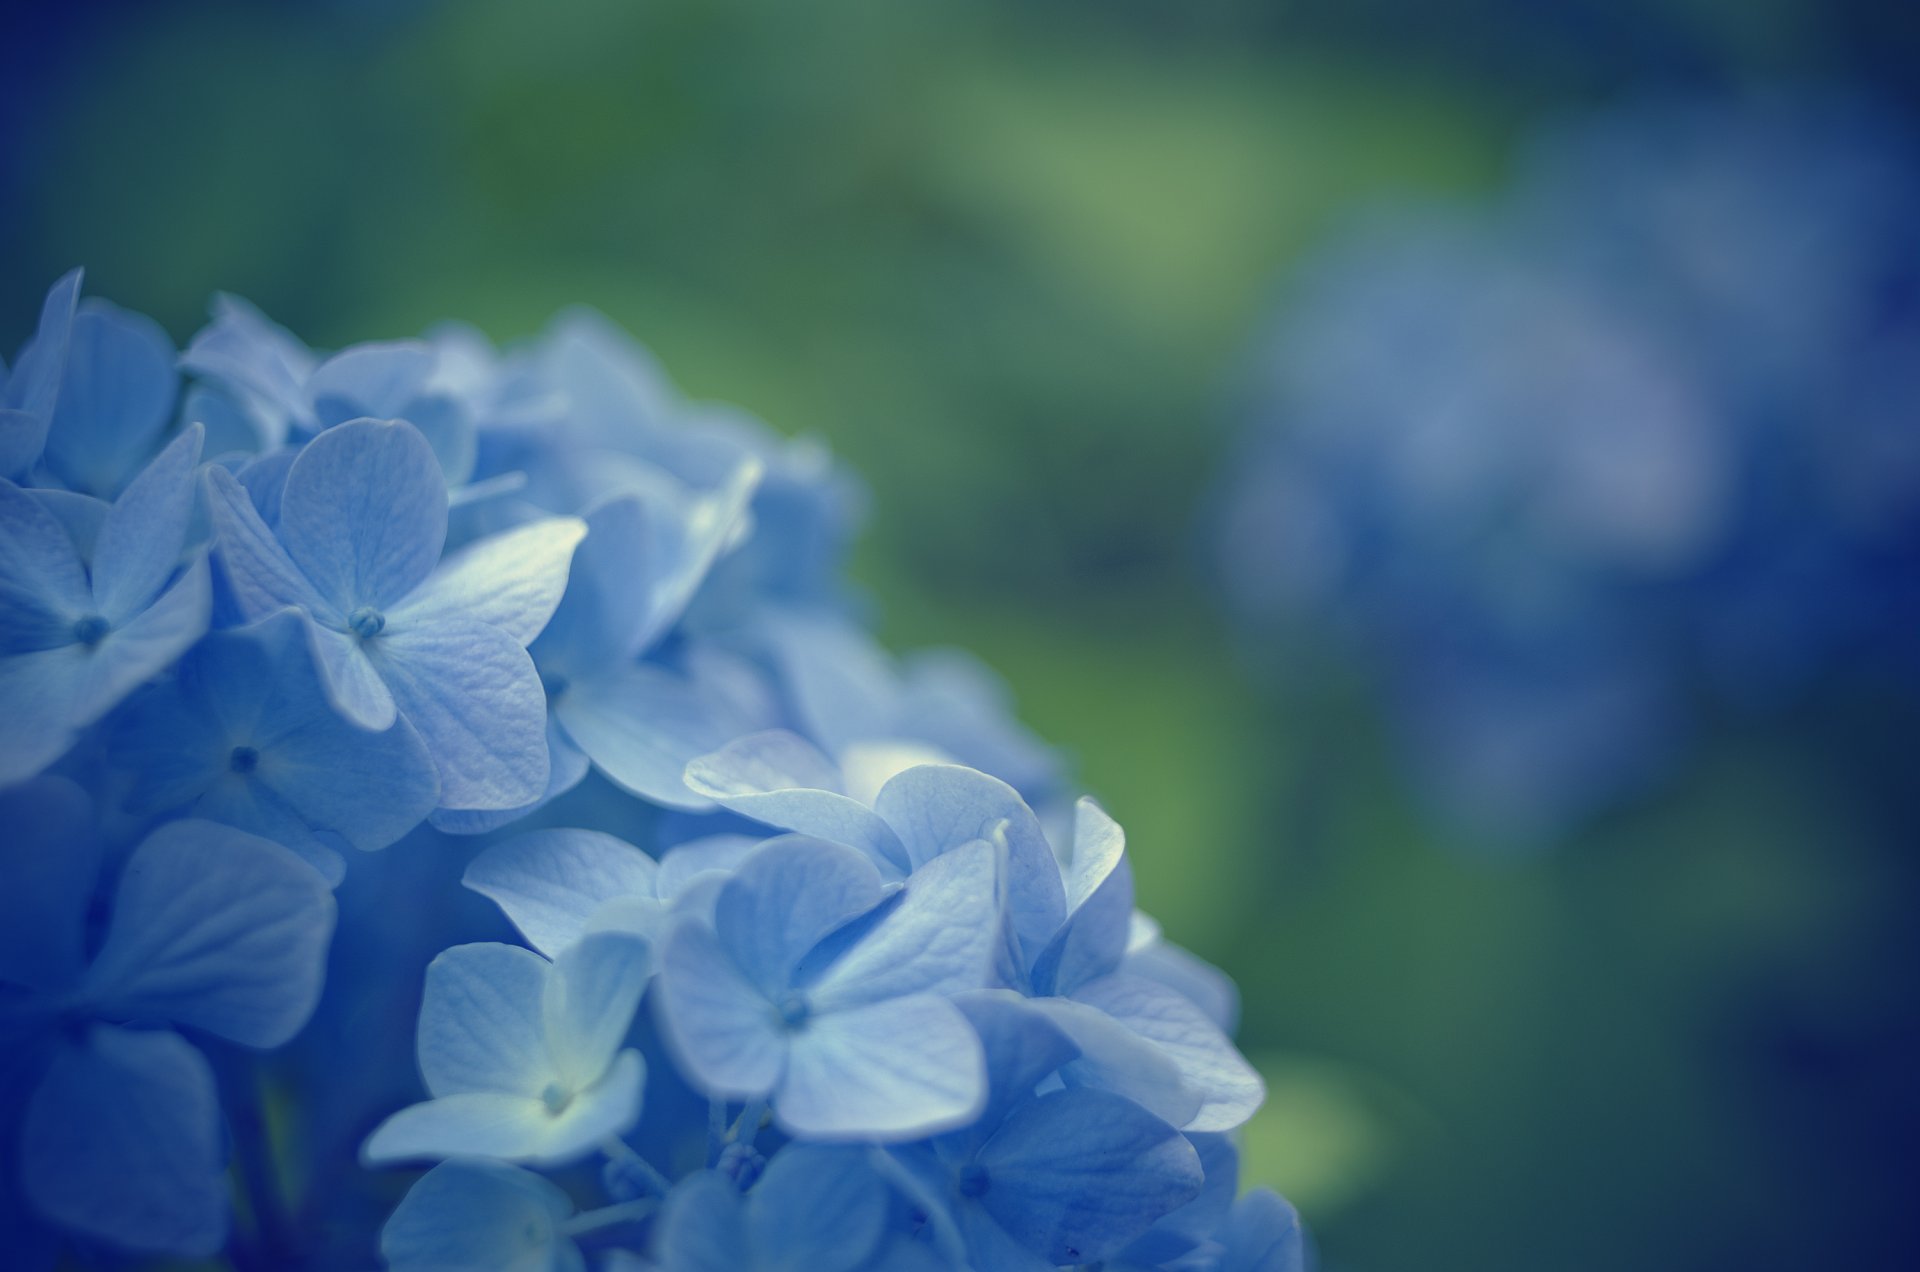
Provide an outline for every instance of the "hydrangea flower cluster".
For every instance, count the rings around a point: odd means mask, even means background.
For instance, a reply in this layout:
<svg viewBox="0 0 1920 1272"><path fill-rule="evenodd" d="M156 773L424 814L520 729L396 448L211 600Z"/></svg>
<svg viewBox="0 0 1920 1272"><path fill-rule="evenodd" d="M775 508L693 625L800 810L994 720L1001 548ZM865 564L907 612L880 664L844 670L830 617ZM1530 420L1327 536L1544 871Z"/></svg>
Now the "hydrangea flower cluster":
<svg viewBox="0 0 1920 1272"><path fill-rule="evenodd" d="M1669 771L1706 714L1770 710L1835 671L1886 684L1913 685L1920 578L1920 158L1898 122L1859 102L1787 98L1744 102L1658 99L1562 127L1539 139L1509 190L1491 208L1397 208L1348 233L1306 266L1266 352L1256 413L1226 481L1218 544L1232 603L1260 644L1317 633L1364 652L1390 693L1417 770L1454 814L1520 842L1559 833Z"/></svg>
<svg viewBox="0 0 1920 1272"><path fill-rule="evenodd" d="M1060 762L1015 723L992 676L951 651L896 662L873 642L839 580L839 557L858 520L858 490L818 449L673 393L643 354L596 317L569 314L529 346L501 353L460 327L322 356L230 297L182 353L148 320L80 296L79 272L60 279L0 395L0 1243L18 1268L224 1254L235 1267L435 1269L1035 1269L1061 1266L1271 1272L1303 1266L1299 1222L1272 1192L1240 1193L1233 1133L1262 1102L1262 1081L1231 1044L1234 986L1136 913L1122 832L1094 801L1069 802Z"/></svg>

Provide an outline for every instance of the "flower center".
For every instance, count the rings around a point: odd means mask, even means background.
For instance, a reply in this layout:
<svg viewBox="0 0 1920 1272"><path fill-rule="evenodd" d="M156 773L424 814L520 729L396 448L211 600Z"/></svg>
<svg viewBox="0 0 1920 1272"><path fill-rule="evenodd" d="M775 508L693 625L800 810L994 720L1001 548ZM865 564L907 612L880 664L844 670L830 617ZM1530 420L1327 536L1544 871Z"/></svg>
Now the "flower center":
<svg viewBox="0 0 1920 1272"><path fill-rule="evenodd" d="M789 992L782 997L776 1007L781 1022L788 1030L796 1030L804 1026L811 1014L810 1004L804 994L797 992Z"/></svg>
<svg viewBox="0 0 1920 1272"><path fill-rule="evenodd" d="M237 774L249 774L257 768L259 753L256 748L248 745L235 746L230 754L230 770Z"/></svg>
<svg viewBox="0 0 1920 1272"><path fill-rule="evenodd" d="M379 635L383 629L385 621L383 613L371 606L363 605L352 611L348 617L348 626L358 636L363 639L370 639Z"/></svg>
<svg viewBox="0 0 1920 1272"><path fill-rule="evenodd" d="M957 1185L959 1193L965 1198L979 1198L989 1191L991 1181L987 1168L977 1163L969 1163L960 1169L957 1176Z"/></svg>
<svg viewBox="0 0 1920 1272"><path fill-rule="evenodd" d="M543 689L550 700L558 698L566 692L570 686L570 681L566 675L558 673L543 673L541 677Z"/></svg>
<svg viewBox="0 0 1920 1272"><path fill-rule="evenodd" d="M79 643L90 648L99 644L109 630L109 623L100 615L88 615L75 621L72 628L74 639Z"/></svg>
<svg viewBox="0 0 1920 1272"><path fill-rule="evenodd" d="M543 1090L540 1097L547 1112L556 1116L565 1110L570 1104L573 1098L573 1093L564 1089L557 1083L549 1083Z"/></svg>

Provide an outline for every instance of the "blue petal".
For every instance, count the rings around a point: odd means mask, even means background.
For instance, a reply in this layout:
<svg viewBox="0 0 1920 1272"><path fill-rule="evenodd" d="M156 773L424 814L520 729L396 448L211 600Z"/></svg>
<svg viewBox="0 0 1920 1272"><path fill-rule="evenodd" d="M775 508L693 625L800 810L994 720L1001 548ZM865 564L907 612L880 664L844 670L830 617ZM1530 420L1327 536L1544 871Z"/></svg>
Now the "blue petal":
<svg viewBox="0 0 1920 1272"><path fill-rule="evenodd" d="M0 787L36 775L64 754L74 742L76 704L88 694L92 657L82 646L68 646L0 657L0 719L7 721L0 733Z"/></svg>
<svg viewBox="0 0 1920 1272"><path fill-rule="evenodd" d="M361 605L385 612L425 580L440 559L447 530L447 490L431 447L417 429L405 423L367 419L328 428L305 447L289 471L281 505L279 533L288 555L339 613L349 615Z"/></svg>
<svg viewBox="0 0 1920 1272"><path fill-rule="evenodd" d="M1021 941L1036 952L1055 933L1066 913L1065 896L1056 860L1037 819L1015 790L998 779L962 766L924 765L906 770L885 783L873 805L899 836L916 868L954 847L980 839L1005 845L1009 912Z"/></svg>
<svg viewBox="0 0 1920 1272"><path fill-rule="evenodd" d="M742 815L788 830L857 847L882 864L904 875L910 868L906 853L892 829L872 809L840 793L840 775L830 761L808 742L791 733L776 730L744 736L716 752L695 759L686 767L685 782L692 791Z"/></svg>
<svg viewBox="0 0 1920 1272"><path fill-rule="evenodd" d="M1164 1050L1179 1065L1185 1083L1203 1098L1201 1108L1183 1127L1195 1131L1229 1131L1251 1117L1264 1099L1264 1083L1220 1029L1190 1000L1161 984L1122 972L1087 984L1075 992L1075 1000L1097 1008Z"/></svg>
<svg viewBox="0 0 1920 1272"><path fill-rule="evenodd" d="M81 1043L62 1045L31 1100L20 1133L20 1174L29 1200L46 1218L83 1235L133 1250L189 1257L210 1256L224 1243L227 1225L227 1193L219 1112L213 1076L203 1056L176 1034L95 1026Z"/></svg>
<svg viewBox="0 0 1920 1272"><path fill-rule="evenodd" d="M789 837L773 840L744 859L719 894L715 915L716 933L741 971L770 998L785 992L801 959L827 935L881 903L886 890L874 865L860 853L840 845L812 839Z"/></svg>
<svg viewBox="0 0 1920 1272"><path fill-rule="evenodd" d="M822 1006L853 1006L913 993L951 994L989 986L1002 931L1002 892L997 855L992 845L977 841L935 858L910 878L898 903L821 975L811 993Z"/></svg>
<svg viewBox="0 0 1920 1272"><path fill-rule="evenodd" d="M1031 1000L1033 1008L1042 1011L1073 1040L1081 1055L1062 1068L1061 1075L1069 1086L1095 1088L1124 1096L1175 1126L1186 1126L1201 1108L1203 1096L1189 1086L1176 1059L1156 1044L1095 1007L1067 999L1043 998Z"/></svg>
<svg viewBox="0 0 1920 1272"><path fill-rule="evenodd" d="M204 471L209 510L215 533L215 554L230 592L243 617L254 620L286 607L299 607L336 624L344 624L346 614L320 595L313 583L297 566L262 518L248 492L232 474L215 465Z"/></svg>
<svg viewBox="0 0 1920 1272"><path fill-rule="evenodd" d="M570 737L611 781L653 803L696 812L712 809L712 800L691 790L684 779L689 764L753 727L725 692L695 676L683 676L653 663L639 663L572 683L553 699L554 715Z"/></svg>
<svg viewBox="0 0 1920 1272"><path fill-rule="evenodd" d="M900 1140L918 1138L963 1126L979 1116L987 1096L986 1066L979 1038L954 1003L931 995L916 995L852 1008L818 1011L791 1037L787 1064L772 1102L776 1122L791 1134L808 1139Z"/></svg>
<svg viewBox="0 0 1920 1272"><path fill-rule="evenodd" d="M981 1039L988 1066L989 1102L979 1122L980 1134L990 1134L1006 1111L1032 1096L1038 1083L1081 1055L1080 1050L1060 1027L1018 995L1001 989L962 993L955 1001Z"/></svg>
<svg viewBox="0 0 1920 1272"><path fill-rule="evenodd" d="M212 822L188 820L163 825L132 852L122 871L105 940L83 983L83 994L104 1015L187 1024L249 1046L274 1048L287 1040L304 1024L318 1000L336 909L324 879L281 846Z"/></svg>
<svg viewBox="0 0 1920 1272"><path fill-rule="evenodd" d="M191 424L150 463L112 506L100 530L93 554L92 591L97 612L118 626L149 603L179 564L195 505L194 473L200 458L204 430Z"/></svg>
<svg viewBox="0 0 1920 1272"><path fill-rule="evenodd" d="M442 806L459 809L517 808L534 800L544 791L549 775L545 698L536 669L523 647L500 629L474 620L450 620L392 631L364 644L401 712L420 734L439 770Z"/></svg>
<svg viewBox="0 0 1920 1272"><path fill-rule="evenodd" d="M680 1272L745 1272L756 1267L750 1256L742 1195L732 1181L713 1171L699 1171L679 1183L666 1198L653 1237L653 1250L660 1267Z"/></svg>
<svg viewBox="0 0 1920 1272"><path fill-rule="evenodd" d="M0 981L39 990L63 988L81 972L86 914L99 867L99 848L94 830L92 803L80 788L61 778L45 777L0 790L0 825L8 829L0 839L0 877L8 881L0 893Z"/></svg>
<svg viewBox="0 0 1920 1272"><path fill-rule="evenodd" d="M546 1046L542 1004L550 965L533 952L504 944L480 943L450 947L433 959L427 969L417 1034L418 1062L428 1090L436 1098L466 1093L506 1093L537 1099L554 1074Z"/></svg>
<svg viewBox="0 0 1920 1272"><path fill-rule="evenodd" d="M351 633L342 632L314 621L310 616L302 615L303 630L330 705L355 726L370 731L382 731L393 726L400 712L393 693L369 655L368 643Z"/></svg>
<svg viewBox="0 0 1920 1272"><path fill-rule="evenodd" d="M793 1142L773 1156L749 1195L747 1224L756 1272L848 1272L863 1265L878 1245L888 1216L889 1192L868 1163L867 1149Z"/></svg>
<svg viewBox="0 0 1920 1272"><path fill-rule="evenodd" d="M146 459L171 417L178 386L173 346L162 329L150 319L92 299L80 307L73 323L65 370L45 450L45 465L68 487L111 500Z"/></svg>
<svg viewBox="0 0 1920 1272"><path fill-rule="evenodd" d="M1035 1099L1012 1112L975 1160L986 1169L989 1185L980 1205L1024 1244L1060 1264L1099 1261L1148 1229L1158 1218L1191 1200L1202 1187L1203 1172L1194 1148L1174 1128L1122 1097L1092 1090L1068 1089Z"/></svg>
<svg viewBox="0 0 1920 1272"><path fill-rule="evenodd" d="M467 866L462 884L494 901L535 949L553 958L582 935L589 917L606 901L627 895L654 896L657 863L637 848L601 831L552 829L528 832L487 848Z"/></svg>
<svg viewBox="0 0 1920 1272"><path fill-rule="evenodd" d="M1117 826L1092 801L1082 799L1076 811L1076 849L1068 883L1072 914L1038 957L1033 968L1033 982L1038 992L1069 995L1080 985L1117 969L1128 950L1134 911L1134 891L1130 866L1123 854L1124 841Z"/></svg>
<svg viewBox="0 0 1920 1272"><path fill-rule="evenodd" d="M403 409L422 391L434 370L435 356L422 341L365 342L346 349L324 360L307 379L305 389L313 404L316 421L325 428L363 417L402 419Z"/></svg>
<svg viewBox="0 0 1920 1272"><path fill-rule="evenodd" d="M1258 1188L1244 1195L1234 1205L1227 1227L1220 1272L1305 1272L1307 1262L1304 1237L1297 1212L1290 1204L1270 1189Z"/></svg>
<svg viewBox="0 0 1920 1272"><path fill-rule="evenodd" d="M91 593L79 550L58 518L28 492L0 478L0 557L0 655L47 649L72 643L74 621L92 613Z"/></svg>
<svg viewBox="0 0 1920 1272"><path fill-rule="evenodd" d="M286 439L288 426L302 410L303 385L314 369L314 358L305 346L242 299L221 293L213 301L213 321L194 336L180 359L184 369L212 378L247 400L259 417L265 446L276 446ZM301 420L304 427L311 428L311 421Z"/></svg>
<svg viewBox="0 0 1920 1272"><path fill-rule="evenodd" d="M1237 1027L1240 1003L1237 986L1225 972L1170 941L1156 939L1145 946L1132 950L1121 965L1121 970L1162 984L1176 991L1199 1007L1222 1032L1231 1035Z"/></svg>
<svg viewBox="0 0 1920 1272"><path fill-rule="evenodd" d="M679 1068L702 1093L719 1097L745 1099L767 1095L781 1074L787 1048L773 1004L745 978L711 930L696 921L685 921L674 930L663 949L656 987L658 1013L664 1039L671 1047Z"/></svg>
<svg viewBox="0 0 1920 1272"><path fill-rule="evenodd" d="M473 1091L438 1098L400 1110L378 1126L362 1148L362 1160L369 1164L464 1157L485 1157L544 1166L564 1165L588 1155L609 1136L625 1133L638 1120L644 1068L638 1051L622 1052L600 1082L586 1090L575 1093L557 1113L540 1097Z"/></svg>
<svg viewBox="0 0 1920 1272"><path fill-rule="evenodd" d="M310 827L306 820L263 784L228 773L217 779L189 809L191 815L248 832L288 849L322 876L329 888L338 887L345 875L345 860Z"/></svg>
<svg viewBox="0 0 1920 1272"><path fill-rule="evenodd" d="M479 541L449 556L416 592L388 615L394 624L428 624L451 618L477 619L499 628L523 646L533 641L551 617L566 587L570 558L588 530L578 518L560 517L536 521Z"/></svg>
<svg viewBox="0 0 1920 1272"><path fill-rule="evenodd" d="M45 298L35 336L21 352L0 392L0 477L20 476L41 454L59 394L83 271L74 269L55 282Z"/></svg>
<svg viewBox="0 0 1920 1272"><path fill-rule="evenodd" d="M542 1002L547 1050L555 1068L567 1090L579 1091L601 1080L625 1039L652 971L648 943L622 933L598 932L582 937L558 957L548 978Z"/></svg>
<svg viewBox="0 0 1920 1272"><path fill-rule="evenodd" d="M585 1262L563 1229L574 1207L560 1188L532 1172L485 1162L448 1162L431 1169L409 1190L381 1232L380 1251L392 1272L440 1272L487 1267L510 1272L580 1272Z"/></svg>

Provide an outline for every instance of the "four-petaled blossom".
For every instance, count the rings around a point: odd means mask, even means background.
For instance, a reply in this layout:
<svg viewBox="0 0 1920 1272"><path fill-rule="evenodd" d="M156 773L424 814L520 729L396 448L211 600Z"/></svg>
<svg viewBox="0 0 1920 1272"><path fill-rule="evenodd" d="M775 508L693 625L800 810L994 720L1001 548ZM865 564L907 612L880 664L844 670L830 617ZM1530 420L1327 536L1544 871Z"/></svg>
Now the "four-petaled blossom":
<svg viewBox="0 0 1920 1272"><path fill-rule="evenodd" d="M439 768L442 806L455 809L511 808L530 802L544 790L548 776L544 692L525 646L544 628L565 587L569 560L586 527L576 518L547 518L489 538L440 560L447 533L447 492L433 453L420 431L407 424L367 419L328 428L305 447L286 470L275 529L269 528L246 489L224 469L211 469L209 489L225 578L241 615L256 620L287 606L301 609L330 700L353 723L384 730L402 715L420 735Z"/></svg>
<svg viewBox="0 0 1920 1272"><path fill-rule="evenodd" d="M522 948L495 944L459 945L437 957L429 968L418 1034L418 1059L431 1099L393 1114L368 1140L363 1153L368 1162L465 1156L552 1165L576 1159L604 1139L628 1130L639 1117L645 1068L638 1051L621 1047L648 979L649 953L645 942L621 933L600 933L581 938L551 962Z"/></svg>

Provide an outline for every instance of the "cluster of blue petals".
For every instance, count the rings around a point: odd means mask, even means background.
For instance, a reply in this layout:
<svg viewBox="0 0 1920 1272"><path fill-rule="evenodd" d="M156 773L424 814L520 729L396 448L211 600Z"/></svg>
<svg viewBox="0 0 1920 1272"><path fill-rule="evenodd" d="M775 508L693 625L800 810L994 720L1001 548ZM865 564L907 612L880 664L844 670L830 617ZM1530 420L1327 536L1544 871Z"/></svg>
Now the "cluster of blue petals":
<svg viewBox="0 0 1920 1272"><path fill-rule="evenodd" d="M18 1269L224 1255L235 1267L440 1269L1179 1269L1183 1272L1287 1272L1305 1259L1296 1215L1270 1191L1240 1192L1234 1134L1263 1100L1261 1079L1234 1048L1235 988L1137 913L1121 830L1094 801L1071 799L1056 756L1019 727L992 675L952 650L897 661L874 643L839 575L861 492L818 448L674 393L640 350L591 314L568 314L528 345L500 352L463 327L321 356L232 297L182 352L151 321L81 296L78 271L54 284L33 335L0 384L0 1247Z"/></svg>
<svg viewBox="0 0 1920 1272"><path fill-rule="evenodd" d="M1909 690L1920 676L1920 233L1920 153L1899 119L1858 100L1783 96L1759 100L1653 99L1565 125L1535 139L1507 190L1489 206L1386 209L1343 234L1302 270L1262 356L1255 411L1224 486L1217 547L1232 602L1254 642L1362 650L1401 724L1415 769L1452 814L1518 842L1556 835L1666 775L1708 718L1768 715L1838 673Z"/></svg>

